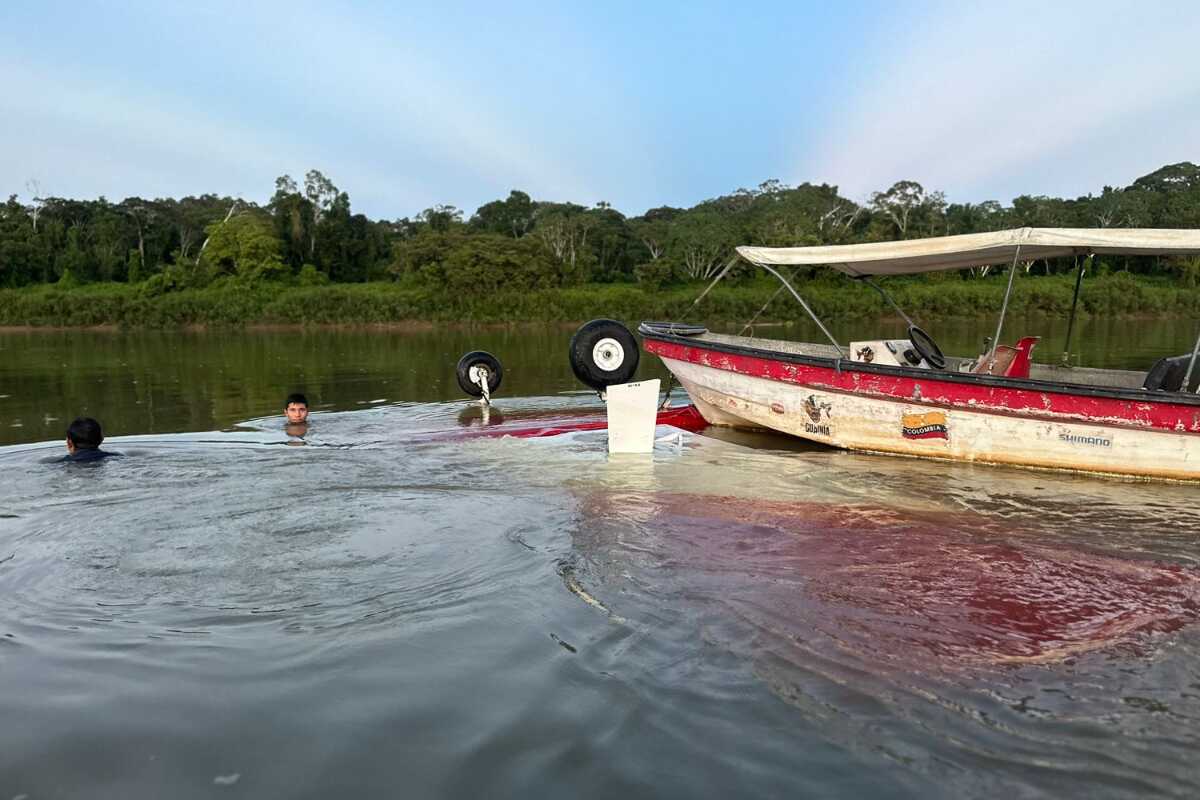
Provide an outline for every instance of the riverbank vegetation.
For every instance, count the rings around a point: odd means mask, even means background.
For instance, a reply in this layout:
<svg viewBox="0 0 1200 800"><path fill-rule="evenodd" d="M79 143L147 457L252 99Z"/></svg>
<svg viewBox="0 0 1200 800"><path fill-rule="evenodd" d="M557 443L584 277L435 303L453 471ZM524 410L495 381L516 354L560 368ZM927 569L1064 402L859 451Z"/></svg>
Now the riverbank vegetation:
<svg viewBox="0 0 1200 800"><path fill-rule="evenodd" d="M854 243L996 230L1021 226L1200 228L1200 167L1186 162L1161 168L1124 186L1073 199L1021 196L1006 206L996 201L958 205L912 181L901 181L860 205L840 196L835 186L768 182L683 209L662 207L631 218L608 206L539 201L517 190L466 215L450 205L430 208L410 219L376 220L352 213L349 196L318 171L308 172L302 185L283 175L266 205L213 195L175 199L73 200L42 195L34 184L27 200L13 195L0 208L0 325L232 325L250 323L375 323L409 321L568 321L600 316L745 320L767 305L761 320L795 319L796 305L775 294L777 288L742 264L693 312L691 302L741 245L787 246ZM1194 314L1200 307L1200 258L1111 257L1089 265L1081 302L1084 312L1112 314ZM899 303L916 316L935 317L995 312L1001 300L1005 269L984 269L888 281ZM1070 306L1076 260L1060 259L1020 265L1013 311L1064 313ZM818 312L875 316L885 309L872 290L821 270L804 268L794 274Z"/></svg>
<svg viewBox="0 0 1200 800"><path fill-rule="evenodd" d="M456 295L395 282L310 286L231 282L150 295L135 285L107 283L65 288L55 285L0 291L0 326L114 326L165 328L181 326L384 324L416 321L486 323L581 321L601 315L625 320L672 319L705 322L743 322L755 317L763 323L804 319L802 308L766 280L744 280L715 288L698 306L692 306L700 288L686 285L653 289L635 284L585 284L581 286ZM1172 279L1118 272L1085 280L1080 299L1081 313L1099 315L1200 316L1200 288L1189 288ZM893 279L889 287L900 306L918 320L997 314L1007 281L1002 274L974 280ZM843 278L814 279L805 284L804 295L818 313L832 317L878 317L892 314L873 290ZM1069 274L1016 279L1009 312L1016 314L1066 315L1070 310L1074 280Z"/></svg>

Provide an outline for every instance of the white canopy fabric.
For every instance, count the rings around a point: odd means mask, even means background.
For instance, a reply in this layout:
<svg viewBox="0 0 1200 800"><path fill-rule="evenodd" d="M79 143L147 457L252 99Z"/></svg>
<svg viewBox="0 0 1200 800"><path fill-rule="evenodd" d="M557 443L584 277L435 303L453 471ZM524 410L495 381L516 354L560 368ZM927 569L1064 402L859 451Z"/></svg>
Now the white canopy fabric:
<svg viewBox="0 0 1200 800"><path fill-rule="evenodd" d="M736 251L746 260L759 265L826 265L853 277L911 274L1013 262L1016 257L1023 261L1065 256L1090 254L1169 255L1200 254L1200 230L1159 229L1021 228L993 232L853 245L776 248L741 246Z"/></svg>

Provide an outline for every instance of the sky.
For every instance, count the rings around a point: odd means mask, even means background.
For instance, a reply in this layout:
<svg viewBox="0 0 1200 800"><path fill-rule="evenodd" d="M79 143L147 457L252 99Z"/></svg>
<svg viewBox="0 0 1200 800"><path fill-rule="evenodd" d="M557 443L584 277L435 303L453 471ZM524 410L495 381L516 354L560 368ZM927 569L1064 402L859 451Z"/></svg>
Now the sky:
<svg viewBox="0 0 1200 800"><path fill-rule="evenodd" d="M43 2L0 5L0 196L161 197L214 193L265 203L278 176L318 169L349 195L354 209L376 219L397 219L443 203L471 211L518 188L539 200L610 204L630 216L664 205L684 207L771 179L832 184L860 203L899 180L915 180L955 202L1002 201L1024 194L1074 197L1125 184L1165 164L1200 160L1200 6L1193 2L813 2L737 2L471 3L303 2Z"/></svg>

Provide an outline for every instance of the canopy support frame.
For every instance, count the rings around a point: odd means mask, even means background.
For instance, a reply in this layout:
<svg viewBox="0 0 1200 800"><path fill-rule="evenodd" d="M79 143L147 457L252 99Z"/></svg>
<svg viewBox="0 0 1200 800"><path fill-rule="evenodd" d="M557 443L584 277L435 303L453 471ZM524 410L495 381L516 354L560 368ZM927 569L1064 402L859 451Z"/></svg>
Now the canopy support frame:
<svg viewBox="0 0 1200 800"><path fill-rule="evenodd" d="M1087 268L1093 262L1094 254L1089 254L1083 261L1078 264L1072 304L1068 322L1068 326L1062 356L1062 366L1069 366L1070 356L1070 349L1080 293L1082 280Z"/></svg>
<svg viewBox="0 0 1200 800"><path fill-rule="evenodd" d="M844 357L849 358L848 352L844 350L804 299L778 271L766 264L758 263L758 266L775 276L800 304L833 345Z"/></svg>
<svg viewBox="0 0 1200 800"><path fill-rule="evenodd" d="M690 308L694 309L707 294L729 273L733 266L737 263L738 257L736 253L729 260L722 269L703 291L692 303Z"/></svg>
<svg viewBox="0 0 1200 800"><path fill-rule="evenodd" d="M989 351L987 357L992 357L997 352L1011 294L1017 266L1020 256L1021 247L1018 243L1015 249L1013 261L1010 266L1010 273L999 319L997 325L996 333Z"/></svg>
<svg viewBox="0 0 1200 800"><path fill-rule="evenodd" d="M781 284L776 291L759 310L740 330L738 336L744 335L746 331L751 330L755 322L767 309L774 300L783 292L785 287Z"/></svg>
<svg viewBox="0 0 1200 800"><path fill-rule="evenodd" d="M881 296L905 321L909 327L916 327L914 322L903 310L883 287L877 284L868 277L864 276L855 279L861 281L875 289Z"/></svg>
<svg viewBox="0 0 1200 800"><path fill-rule="evenodd" d="M1197 355L1200 354L1200 335L1199 333L1191 355L1186 373L1181 386L1180 391L1187 392L1190 385L1190 381L1194 366L1197 359ZM1200 387L1197 387L1197 393L1200 394Z"/></svg>

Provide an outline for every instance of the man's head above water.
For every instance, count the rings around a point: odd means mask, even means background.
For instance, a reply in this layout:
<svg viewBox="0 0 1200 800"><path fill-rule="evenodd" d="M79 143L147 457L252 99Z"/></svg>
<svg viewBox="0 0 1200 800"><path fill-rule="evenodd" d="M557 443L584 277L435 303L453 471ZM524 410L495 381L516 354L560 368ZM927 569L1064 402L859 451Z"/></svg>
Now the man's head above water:
<svg viewBox="0 0 1200 800"><path fill-rule="evenodd" d="M287 397L284 410L288 423L293 424L306 423L308 415L308 402L305 395L301 393L292 393Z"/></svg>
<svg viewBox="0 0 1200 800"><path fill-rule="evenodd" d="M68 452L73 453L77 450L97 450L104 439L100 423L95 419L88 417L78 417L68 427L66 438Z"/></svg>

